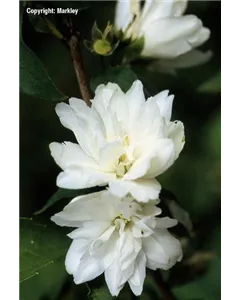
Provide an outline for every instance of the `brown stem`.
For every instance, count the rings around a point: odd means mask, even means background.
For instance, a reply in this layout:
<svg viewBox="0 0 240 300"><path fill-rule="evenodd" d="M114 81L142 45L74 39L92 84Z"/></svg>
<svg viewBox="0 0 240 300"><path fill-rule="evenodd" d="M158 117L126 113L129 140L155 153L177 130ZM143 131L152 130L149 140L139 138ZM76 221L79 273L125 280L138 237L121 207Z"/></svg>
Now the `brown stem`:
<svg viewBox="0 0 240 300"><path fill-rule="evenodd" d="M79 40L78 36L74 35L72 35L68 43L70 48L71 55L73 60L74 67L77 79L82 97L83 99L89 107L91 107L91 103L90 98L91 100L91 94L88 85L82 59L81 53L79 45Z"/></svg>
<svg viewBox="0 0 240 300"><path fill-rule="evenodd" d="M164 300L175 300L175 298L172 294L169 288L164 281L162 277L162 275L160 271L155 271L154 273L153 271L153 276L155 280L156 283L160 289L163 296Z"/></svg>

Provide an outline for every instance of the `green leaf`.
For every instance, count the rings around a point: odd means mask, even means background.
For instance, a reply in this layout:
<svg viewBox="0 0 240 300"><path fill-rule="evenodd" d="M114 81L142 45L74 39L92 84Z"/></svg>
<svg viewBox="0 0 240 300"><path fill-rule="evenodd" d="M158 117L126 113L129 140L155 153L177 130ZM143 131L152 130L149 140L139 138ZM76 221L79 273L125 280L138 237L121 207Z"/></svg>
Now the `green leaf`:
<svg viewBox="0 0 240 300"><path fill-rule="evenodd" d="M59 201L63 199L73 198L79 196L84 195L102 190L104 188L100 187L95 187L94 189L92 188L77 190L64 189L60 188L53 194L44 206L43 208L33 214L37 215L42 213L50 207Z"/></svg>
<svg viewBox="0 0 240 300"><path fill-rule="evenodd" d="M79 190L72 190L64 189L60 188L54 193L43 207L43 208L33 214L37 215L42 213L50 207L56 203L60 200L68 198L73 198L81 194Z"/></svg>
<svg viewBox="0 0 240 300"><path fill-rule="evenodd" d="M141 38L134 40L126 49L125 56L128 61L130 61L139 58L143 49L144 45L144 37L141 37Z"/></svg>
<svg viewBox="0 0 240 300"><path fill-rule="evenodd" d="M221 73L220 71L215 74L215 75L205 82L198 87L197 91L203 93L219 93L221 90Z"/></svg>
<svg viewBox="0 0 240 300"><path fill-rule="evenodd" d="M32 277L38 274L44 268L45 268L51 264L54 264L56 260L66 255L67 248L69 247L70 240L64 235L63 231L58 228L54 226L37 223L31 219L26 219L22 218L24 219L20 219L20 283L27 280Z"/></svg>
<svg viewBox="0 0 240 300"><path fill-rule="evenodd" d="M107 71L99 76L92 79L90 85L93 92L94 92L98 85L103 84L107 84L108 82L117 83L121 88L125 93L129 88L130 88L132 84L137 78L136 74L129 68L125 67L115 67Z"/></svg>
<svg viewBox="0 0 240 300"><path fill-rule="evenodd" d="M92 300L109 300L113 299L113 298L109 292L107 288L108 287L101 287L103 288L95 289L93 292L91 296L92 298Z"/></svg>
<svg viewBox="0 0 240 300"><path fill-rule="evenodd" d="M26 46L22 40L20 40L20 87L21 91L27 94L41 99L48 100L59 101L67 99L68 97L62 94L52 82L43 65L39 58Z"/></svg>
<svg viewBox="0 0 240 300"><path fill-rule="evenodd" d="M49 300L54 300L59 299L58 296L60 294L65 282L68 275L66 271L63 259L59 259L53 264L51 264L46 268L41 269L38 276L35 276L30 279L25 281L21 283L20 292L20 300Z"/></svg>
<svg viewBox="0 0 240 300"><path fill-rule="evenodd" d="M18 84L17 88L22 92L28 95L38 98L48 100L58 101L63 100L69 98L60 92L54 84L44 68L43 64L40 60L25 44L22 38L22 19L23 7L21 7L19 19L18 44Z"/></svg>

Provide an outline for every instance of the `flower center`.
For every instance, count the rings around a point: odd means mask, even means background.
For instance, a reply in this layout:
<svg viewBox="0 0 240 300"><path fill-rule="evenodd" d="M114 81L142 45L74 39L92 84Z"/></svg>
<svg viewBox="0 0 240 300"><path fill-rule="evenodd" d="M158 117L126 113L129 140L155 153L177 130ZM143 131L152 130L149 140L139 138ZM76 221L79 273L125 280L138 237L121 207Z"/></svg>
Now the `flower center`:
<svg viewBox="0 0 240 300"><path fill-rule="evenodd" d="M129 136L127 135L125 135L123 139L123 145L126 147L128 147L130 144Z"/></svg>
<svg viewBox="0 0 240 300"><path fill-rule="evenodd" d="M114 225L115 225L116 229L121 229L119 228L126 229L127 226L129 226L132 220L131 216L128 220L127 218L123 216L124 215L120 213L113 221Z"/></svg>
<svg viewBox="0 0 240 300"><path fill-rule="evenodd" d="M118 160L116 170L116 174L117 178L121 178L128 172L132 165L132 163L128 158L126 153L125 153L121 155ZM126 134L123 139L123 144L125 148L129 147L130 143L129 138Z"/></svg>

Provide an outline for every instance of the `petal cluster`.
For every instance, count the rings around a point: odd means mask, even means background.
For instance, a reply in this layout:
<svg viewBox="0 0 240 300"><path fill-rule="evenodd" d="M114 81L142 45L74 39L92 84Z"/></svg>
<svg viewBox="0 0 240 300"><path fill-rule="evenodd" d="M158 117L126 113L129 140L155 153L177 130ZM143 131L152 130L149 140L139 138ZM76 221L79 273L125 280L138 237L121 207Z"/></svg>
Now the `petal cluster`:
<svg viewBox="0 0 240 300"><path fill-rule="evenodd" d="M156 217L161 213L161 209L156 206L157 202L153 201L146 203L139 203L131 196L120 198L106 190L85 196L76 197L66 206L62 212L58 213L52 217L52 221L61 226L78 227L68 235L73 240L67 254L65 263L68 273L72 274L74 278L74 283L79 284L91 280L104 273L106 282L110 291L113 296L117 296L127 281L135 295L140 295L142 291L147 267L154 270L158 268L166 270L172 267L176 262L181 260L182 256L181 244L168 232L167 228L177 225L177 221L168 217L160 218Z"/></svg>
<svg viewBox="0 0 240 300"><path fill-rule="evenodd" d="M137 80L125 94L117 84L111 83L98 86L90 109L82 99L69 98L69 104L61 103L56 106L56 112L63 126L69 129L74 133L77 143L68 142L60 143L55 142L50 144L51 154L62 170L57 179L57 185L62 188L73 189L79 189L108 184L110 192L119 197L124 197L130 193L137 201L144 202L158 198L161 187L155 177L166 171L178 157L184 145L184 127L181 121L171 121L172 104L174 96L169 94L167 90L145 100L142 83Z"/></svg>
<svg viewBox="0 0 240 300"><path fill-rule="evenodd" d="M116 28L122 31L126 38L131 38L133 41L144 36L144 47L142 53L143 56L156 58L171 59L188 52L194 48L199 46L205 42L210 37L210 30L202 25L202 21L193 15L183 15L187 5L187 0L146 0L142 9L141 6L141 1L137 0L128 1L124 0L118 0L116 5L115 24Z"/></svg>

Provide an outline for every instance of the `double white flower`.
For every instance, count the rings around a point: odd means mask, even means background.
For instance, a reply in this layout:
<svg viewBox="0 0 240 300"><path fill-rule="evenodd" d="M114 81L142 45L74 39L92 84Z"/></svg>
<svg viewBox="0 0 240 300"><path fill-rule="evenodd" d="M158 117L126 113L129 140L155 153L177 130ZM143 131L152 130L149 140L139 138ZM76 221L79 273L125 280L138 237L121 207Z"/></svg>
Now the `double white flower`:
<svg viewBox="0 0 240 300"><path fill-rule="evenodd" d="M119 197L125 197L129 192L137 201L144 202L158 198L161 187L155 177L161 174L169 168L178 157L184 145L184 128L182 122L178 121L170 122L172 106L173 95L169 96L167 90L145 100L142 83L137 80L125 95L117 84L110 83L97 87L91 108L87 107L84 101L76 98L70 98L69 105L61 103L56 106L56 111L63 126L73 131L78 143L66 142L62 144L54 142L50 144L51 153L56 162L63 170L57 178L57 185L62 188L73 189L79 189L108 184L110 192Z"/></svg>
<svg viewBox="0 0 240 300"><path fill-rule="evenodd" d="M75 283L79 284L93 279L104 272L106 281L112 296L117 296L127 281L135 295L141 295L147 267L154 270L158 268L167 270L182 258L181 246L178 240L171 236L167 229L177 224L177 221L169 218L156 218L162 211L156 206L161 186L155 177L167 170L176 160L184 145L184 130L183 125L180 121L170 122L173 96L164 91L146 100L141 82L137 80L125 94L117 84L110 83L97 87L91 108L86 106L85 102L79 99L71 98L69 104L61 103L56 106L56 111L63 126L73 131L78 143L67 142L50 144L51 153L56 162L63 170L57 178L57 186L72 189L78 189L108 184L108 189L100 192L78 197L72 200L63 211L52 217L53 222L61 226L77 227L69 236L73 240L66 258L66 268L69 274L73 274Z"/></svg>
<svg viewBox="0 0 240 300"><path fill-rule="evenodd" d="M89 195L77 197L66 206L63 211L53 216L52 221L61 226L78 227L68 235L73 241L68 251L65 262L68 273L73 274L75 283L79 284L93 279L100 275L104 272L106 282L110 291L113 296L117 296L127 281L135 295L141 295L146 272L146 267L155 270L159 268L166 270L172 267L176 262L181 260L182 256L181 246L178 240L171 236L167 229L177 224L176 220L167 217L161 218L156 218L162 211L156 206L157 202L153 201L146 203L138 203L130 196L123 198L113 196L110 192L106 190Z"/></svg>
<svg viewBox="0 0 240 300"><path fill-rule="evenodd" d="M188 1L184 0L146 0L142 9L140 0L118 0L117 2L115 20L115 25L117 29L122 31L125 38L131 38L133 41L137 39L144 38L144 46L141 55L143 56L156 58L171 59L188 52L194 48L199 46L205 42L210 36L210 30L202 26L202 21L193 15L189 15L183 16Z"/></svg>

